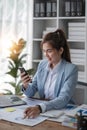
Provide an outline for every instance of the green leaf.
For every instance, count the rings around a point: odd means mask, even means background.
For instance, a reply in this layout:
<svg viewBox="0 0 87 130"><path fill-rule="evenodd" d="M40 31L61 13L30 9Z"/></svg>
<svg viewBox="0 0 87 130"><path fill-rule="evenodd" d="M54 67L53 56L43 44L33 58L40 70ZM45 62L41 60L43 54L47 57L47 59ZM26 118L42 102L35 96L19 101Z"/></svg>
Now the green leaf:
<svg viewBox="0 0 87 130"><path fill-rule="evenodd" d="M19 60L21 60L27 56L29 54L24 54L20 56L19 55Z"/></svg>
<svg viewBox="0 0 87 130"><path fill-rule="evenodd" d="M13 94L11 90L5 89L3 89L7 92L4 94L8 95L12 95Z"/></svg>
<svg viewBox="0 0 87 130"><path fill-rule="evenodd" d="M5 73L8 74L15 78L17 77L17 72L18 72L17 68L12 68L9 72Z"/></svg>
<svg viewBox="0 0 87 130"><path fill-rule="evenodd" d="M16 86L15 90L15 94L18 95L22 95L23 93L21 90L20 86Z"/></svg>

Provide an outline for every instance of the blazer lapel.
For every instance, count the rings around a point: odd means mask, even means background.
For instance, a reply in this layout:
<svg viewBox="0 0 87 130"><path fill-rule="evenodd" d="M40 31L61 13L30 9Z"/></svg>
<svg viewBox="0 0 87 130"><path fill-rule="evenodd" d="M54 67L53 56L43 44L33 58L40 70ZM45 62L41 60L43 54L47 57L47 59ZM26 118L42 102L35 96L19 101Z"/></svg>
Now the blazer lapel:
<svg viewBox="0 0 87 130"><path fill-rule="evenodd" d="M58 69L58 74L55 86L55 91L54 89L55 93L54 91L55 95L55 96L59 96L58 95L60 91L62 82L63 82L63 78L62 78L64 73L64 69L65 63L63 60L60 64L59 68Z"/></svg>
<svg viewBox="0 0 87 130"><path fill-rule="evenodd" d="M44 86L47 78L48 72L47 68L45 71L43 69L43 80L41 82L41 95L42 93L41 97L42 97L46 96L44 94Z"/></svg>

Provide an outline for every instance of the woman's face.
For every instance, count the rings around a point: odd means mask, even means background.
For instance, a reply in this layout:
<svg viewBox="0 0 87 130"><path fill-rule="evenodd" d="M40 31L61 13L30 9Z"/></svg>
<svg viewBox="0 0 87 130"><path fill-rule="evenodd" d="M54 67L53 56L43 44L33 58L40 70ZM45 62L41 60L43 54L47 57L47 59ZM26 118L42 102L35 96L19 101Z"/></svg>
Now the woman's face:
<svg viewBox="0 0 87 130"><path fill-rule="evenodd" d="M62 53L63 53L63 48L60 48L60 50L58 50L54 48L50 45L51 44L47 42L43 44L43 52L46 58L48 59L49 63L53 65L54 66L60 61Z"/></svg>

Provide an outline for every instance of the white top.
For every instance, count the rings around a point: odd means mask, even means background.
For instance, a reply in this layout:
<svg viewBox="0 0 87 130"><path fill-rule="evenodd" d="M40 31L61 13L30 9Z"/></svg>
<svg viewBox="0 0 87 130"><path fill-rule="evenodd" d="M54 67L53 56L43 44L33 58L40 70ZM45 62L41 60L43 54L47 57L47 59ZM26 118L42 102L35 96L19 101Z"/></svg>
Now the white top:
<svg viewBox="0 0 87 130"><path fill-rule="evenodd" d="M48 99L54 99L55 98L54 95L54 90L57 77L58 74L57 71L59 64L59 62L53 69L49 68L48 69L49 73L48 71L48 75L44 88L45 98ZM48 65L48 67L49 67L49 66Z"/></svg>
<svg viewBox="0 0 87 130"><path fill-rule="evenodd" d="M48 76L46 81L45 84L44 89L45 99L54 99L55 98L54 95L55 84L56 82L58 73L57 70L61 62L61 60L52 70L49 66L48 64L47 67L47 68L49 72L48 71ZM44 104L40 104L42 111L43 113L45 111L46 107Z"/></svg>

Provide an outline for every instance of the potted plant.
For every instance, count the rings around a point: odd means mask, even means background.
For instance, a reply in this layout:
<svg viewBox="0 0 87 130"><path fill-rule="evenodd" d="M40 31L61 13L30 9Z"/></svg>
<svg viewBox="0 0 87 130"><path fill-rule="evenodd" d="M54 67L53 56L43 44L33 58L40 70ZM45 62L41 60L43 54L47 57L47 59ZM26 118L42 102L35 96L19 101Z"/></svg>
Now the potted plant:
<svg viewBox="0 0 87 130"><path fill-rule="evenodd" d="M8 64L9 62L8 67L9 70L6 74L10 75L13 79L13 80L5 83L9 83L12 87L13 86L15 90L15 94L18 95L22 95L21 87L20 87L22 83L21 82L20 78L19 74L20 76L19 71L19 67L22 67L26 62L25 57L26 59L27 54L23 54L22 52L26 45L26 41L25 40L21 38L17 43L15 42L14 41L12 45L9 49L10 55L8 58ZM27 72L31 75L35 74L34 73L34 69L28 69ZM14 94L9 90L5 89L5 91L7 91L6 95L7 94Z"/></svg>

